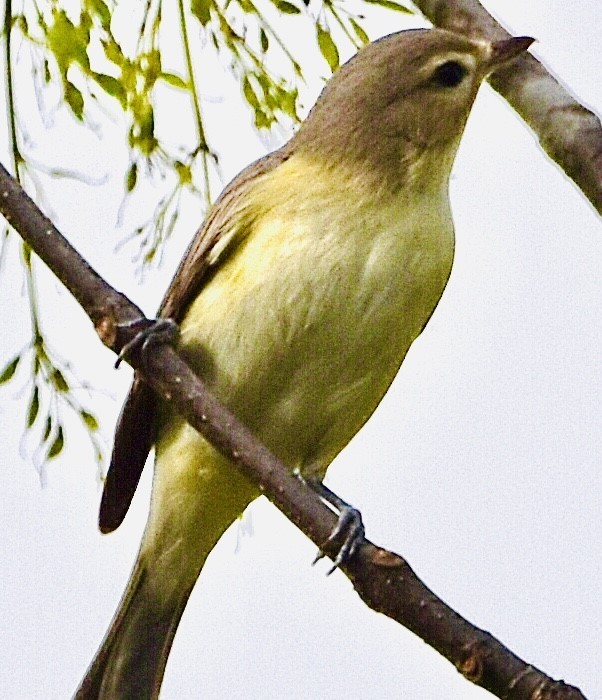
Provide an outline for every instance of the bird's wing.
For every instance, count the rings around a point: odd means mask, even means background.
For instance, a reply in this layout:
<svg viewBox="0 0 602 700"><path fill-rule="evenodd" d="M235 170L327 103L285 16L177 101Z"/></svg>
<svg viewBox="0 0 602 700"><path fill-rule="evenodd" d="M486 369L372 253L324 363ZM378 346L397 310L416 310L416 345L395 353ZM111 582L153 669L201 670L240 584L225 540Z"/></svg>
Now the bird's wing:
<svg viewBox="0 0 602 700"><path fill-rule="evenodd" d="M262 175L272 170L288 158L289 150L285 147L260 159L245 169L225 188L191 243L167 291L159 310L159 317L181 320L189 304L196 296L224 257L224 252L232 250L245 236L244 224L249 222L243 215L246 196L250 186ZM130 505L148 455L155 441L157 410L157 399L153 391L136 372L117 424L111 461L104 485L99 514L99 527L102 532L111 532L121 524Z"/></svg>

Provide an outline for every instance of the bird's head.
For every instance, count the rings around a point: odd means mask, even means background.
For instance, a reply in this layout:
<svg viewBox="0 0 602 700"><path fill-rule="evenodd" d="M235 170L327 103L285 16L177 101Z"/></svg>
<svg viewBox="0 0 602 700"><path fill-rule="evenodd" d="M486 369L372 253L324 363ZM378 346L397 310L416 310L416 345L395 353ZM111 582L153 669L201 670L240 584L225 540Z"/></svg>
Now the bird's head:
<svg viewBox="0 0 602 700"><path fill-rule="evenodd" d="M328 163L354 163L381 174L393 174L398 180L411 175L412 169L431 154L445 162L444 169L449 170L479 85L487 75L528 48L534 39L526 37L516 37L496 42L474 39L439 29L418 29L389 35L366 46L336 72L323 91L294 140L297 148Z"/></svg>

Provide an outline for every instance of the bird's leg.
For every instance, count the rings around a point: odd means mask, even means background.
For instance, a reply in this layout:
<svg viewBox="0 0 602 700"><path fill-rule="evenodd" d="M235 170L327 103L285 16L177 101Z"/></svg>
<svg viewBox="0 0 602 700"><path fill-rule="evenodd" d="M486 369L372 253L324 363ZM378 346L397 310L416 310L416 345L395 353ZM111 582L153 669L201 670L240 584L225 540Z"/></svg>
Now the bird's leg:
<svg viewBox="0 0 602 700"><path fill-rule="evenodd" d="M141 352L144 356L144 352L152 345L165 344L174 344L178 337L179 333L179 328L175 321L169 318L163 318L151 320L143 318L132 322L128 325L134 329L138 324L140 328L134 337L123 346L115 363L115 368L118 368L122 361L135 352Z"/></svg>
<svg viewBox="0 0 602 700"><path fill-rule="evenodd" d="M342 564L346 563L354 554L365 539L365 530L360 511L350 505L327 487L323 483L320 479L313 477L300 477L312 490L318 494L323 501L332 506L338 513L338 520L337 524L325 542L319 550L313 564L325 556L323 546L339 539L343 539L341 546L333 561L333 565L327 573L328 576Z"/></svg>

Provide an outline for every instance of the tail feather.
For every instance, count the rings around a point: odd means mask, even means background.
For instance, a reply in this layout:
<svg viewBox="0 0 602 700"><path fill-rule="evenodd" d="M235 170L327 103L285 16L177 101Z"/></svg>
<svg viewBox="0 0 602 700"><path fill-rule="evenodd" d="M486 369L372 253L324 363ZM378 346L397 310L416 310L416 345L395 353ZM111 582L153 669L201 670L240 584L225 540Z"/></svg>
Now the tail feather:
<svg viewBox="0 0 602 700"><path fill-rule="evenodd" d="M158 445L150 512L137 560L121 604L101 647L75 695L75 700L157 700L167 660L179 622L191 592L207 557L223 533L257 495L257 490L182 419L174 418L162 441Z"/></svg>
<svg viewBox="0 0 602 700"><path fill-rule="evenodd" d="M154 700L158 697L168 657L179 622L192 589L181 590L178 599L169 601L161 600L154 593L150 578L142 562L138 560L116 616L105 638L101 647L74 696L75 700Z"/></svg>

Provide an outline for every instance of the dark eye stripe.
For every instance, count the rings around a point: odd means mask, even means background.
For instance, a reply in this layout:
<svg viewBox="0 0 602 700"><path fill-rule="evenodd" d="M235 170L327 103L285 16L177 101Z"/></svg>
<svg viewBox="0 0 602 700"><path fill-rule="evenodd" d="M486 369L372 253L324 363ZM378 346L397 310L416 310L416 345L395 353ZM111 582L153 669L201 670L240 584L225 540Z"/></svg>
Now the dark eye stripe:
<svg viewBox="0 0 602 700"><path fill-rule="evenodd" d="M435 71L433 75L433 80L438 86L446 88L451 88L455 87L461 83L467 74L466 68L461 64L455 61L448 61L439 66Z"/></svg>

